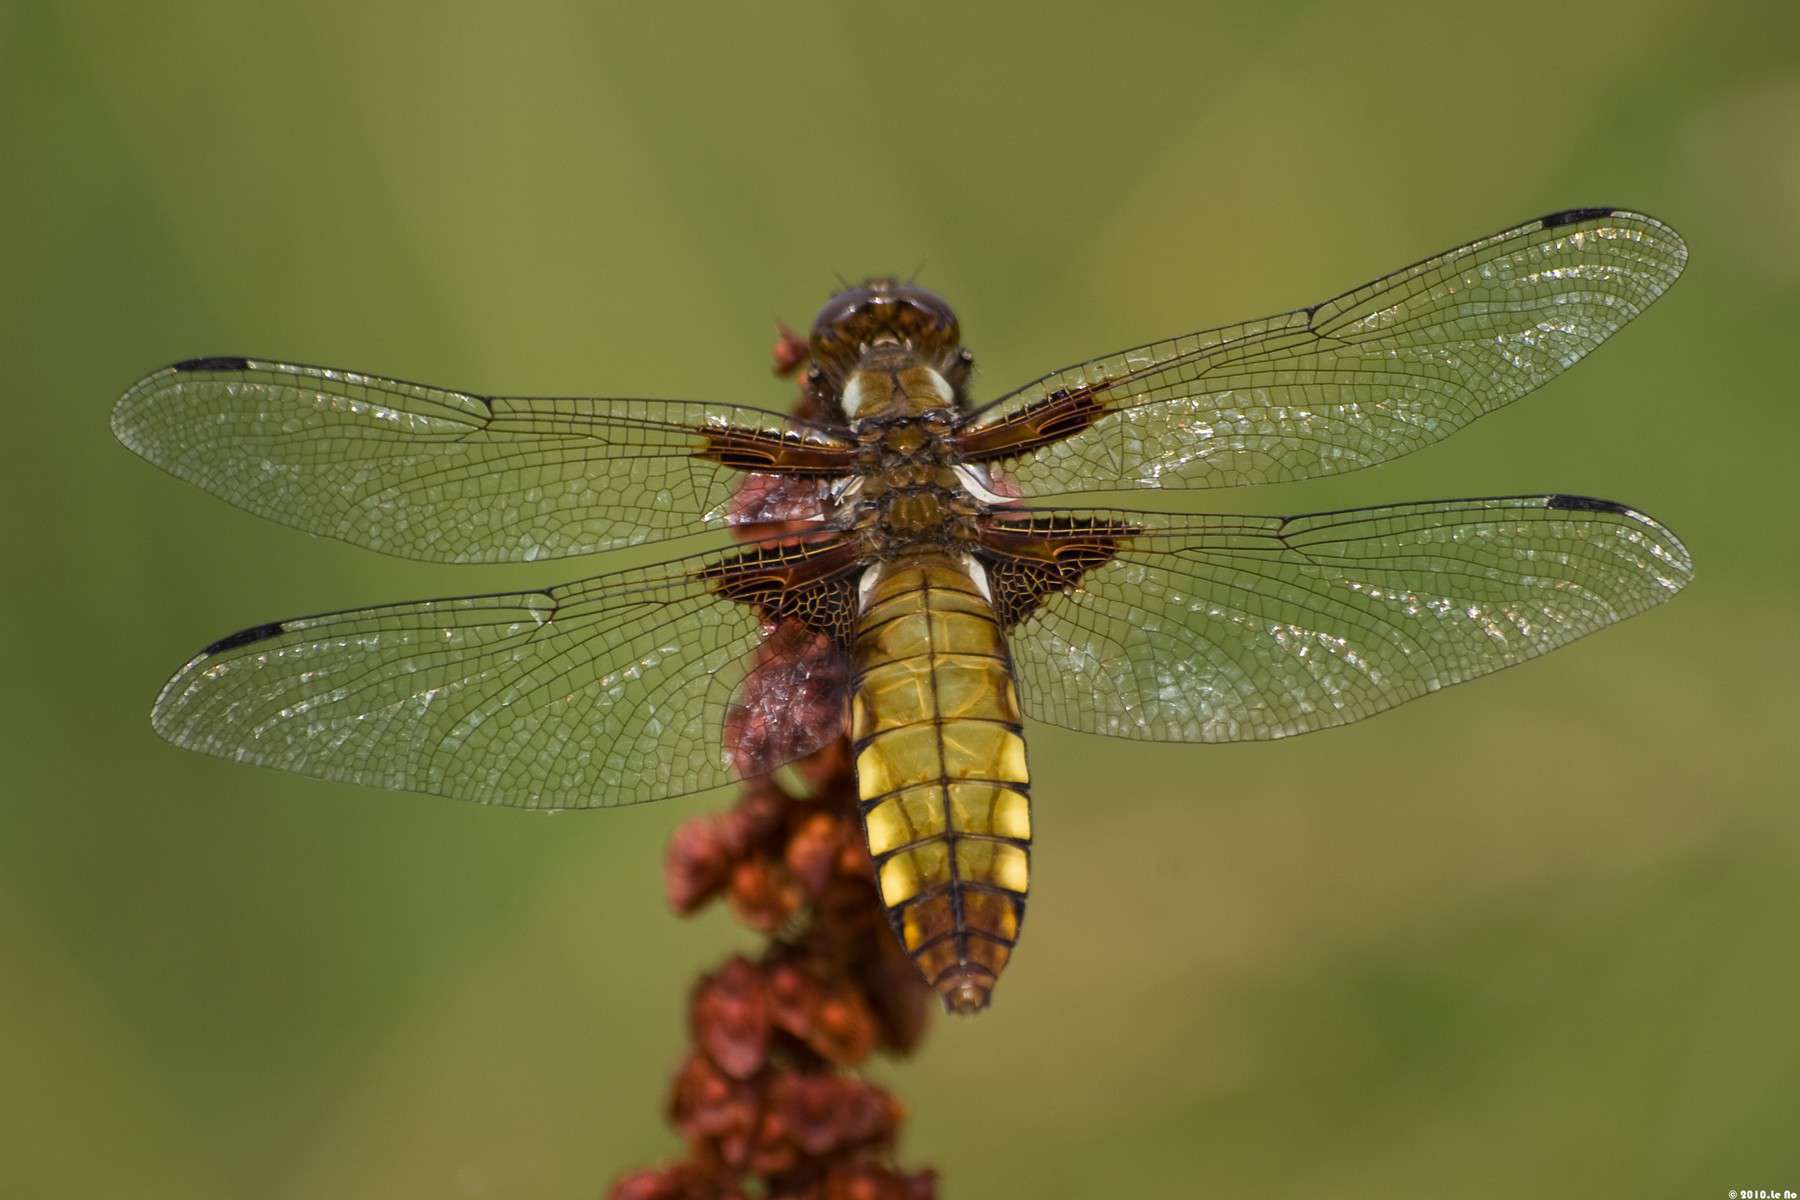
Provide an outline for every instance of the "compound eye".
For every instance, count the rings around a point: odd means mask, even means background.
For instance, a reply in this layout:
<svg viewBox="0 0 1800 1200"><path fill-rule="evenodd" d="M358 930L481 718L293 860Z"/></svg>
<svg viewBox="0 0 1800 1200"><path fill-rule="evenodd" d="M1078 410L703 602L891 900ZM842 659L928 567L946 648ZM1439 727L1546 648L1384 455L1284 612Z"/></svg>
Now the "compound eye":
<svg viewBox="0 0 1800 1200"><path fill-rule="evenodd" d="M956 346L960 337L958 321L953 311L946 302L933 293L921 288L904 285L893 293L895 304L890 321L896 333L917 350L928 353L946 353Z"/></svg>
<svg viewBox="0 0 1800 1200"><path fill-rule="evenodd" d="M864 286L850 289L832 296L817 314L811 330L811 337L816 340L823 335L841 334L846 327L865 322L870 311L886 302L888 297L869 287Z"/></svg>
<svg viewBox="0 0 1800 1200"><path fill-rule="evenodd" d="M809 338L814 357L831 360L856 353L860 340L858 335L862 326L867 324L867 313L877 304L877 297L871 289L865 287L852 289L832 297L820 311L814 321Z"/></svg>

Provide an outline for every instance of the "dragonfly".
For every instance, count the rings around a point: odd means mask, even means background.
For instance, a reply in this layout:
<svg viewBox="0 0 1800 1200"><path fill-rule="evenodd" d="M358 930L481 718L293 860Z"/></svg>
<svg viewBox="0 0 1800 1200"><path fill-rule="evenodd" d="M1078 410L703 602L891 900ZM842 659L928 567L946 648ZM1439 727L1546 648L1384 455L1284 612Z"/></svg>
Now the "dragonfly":
<svg viewBox="0 0 1800 1200"><path fill-rule="evenodd" d="M1684 242L1663 222L1626 210L1563 210L1481 238L1304 308L1139 345L1055 370L983 404L971 397L973 361L950 305L911 282L877 278L831 296L810 329L797 416L727 402L488 395L273 360L208 356L162 368L129 387L112 414L116 436L141 457L239 507L302 530L405 558L448 563L526 563L723 530L731 544L542 588L382 605L258 624L209 644L174 673L153 705L153 728L177 747L333 780L531 809L594 809L687 795L773 770L849 735L868 850L893 932L951 1012L981 1011L1017 943L1029 891L1030 783L1022 719L1113 738L1204 744L1281 738L1342 725L1537 656L1669 599L1692 578L1691 555L1659 521L1622 503L1563 493L1436 500L1280 517L1058 507L1057 498L1097 492L1214 488L1314 479L1372 467L1430 445L1549 382L1637 316L1679 277Z"/></svg>

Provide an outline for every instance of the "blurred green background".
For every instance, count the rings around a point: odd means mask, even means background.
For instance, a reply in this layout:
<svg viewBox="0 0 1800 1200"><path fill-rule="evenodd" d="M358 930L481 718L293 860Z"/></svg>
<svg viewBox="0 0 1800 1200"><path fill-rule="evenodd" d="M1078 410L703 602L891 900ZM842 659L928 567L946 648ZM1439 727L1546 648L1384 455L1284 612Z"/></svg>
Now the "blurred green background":
<svg viewBox="0 0 1800 1200"><path fill-rule="evenodd" d="M900 1160L941 1169L947 1196L1698 1195L1800 1185L1799 818L1791 750L1797 717L1794 329L1800 324L1800 22L1791 3L1381 4L710 7L37 4L0 6L0 122L4 122L7 636L0 861L0 1192L68 1196L594 1196L615 1173L676 1151L660 1117L694 973L749 937L720 915L682 923L663 906L660 855L673 825L729 796L551 818L309 782L174 751L145 720L156 686L193 648L243 625L299 612L585 575L594 563L491 570L418 567L263 524L157 472L112 442L109 405L143 371L193 354L271 354L489 390L691 396L785 406L766 359L775 319L805 323L839 275L912 270L958 305L988 394L1086 353L1305 303L1471 236L1568 205L1640 206L1686 234L1692 266L1672 294L1572 375L1439 448L1370 474L1190 502L1277 512L1450 495L1569 489L1637 503L1675 527L1699 560L1699 581L1672 605L1543 661L1351 728L1284 743L1214 748L1139 746L1032 729L1039 845L1028 934L988 1016L936 1027L915 1059L878 1068L912 1110Z"/></svg>

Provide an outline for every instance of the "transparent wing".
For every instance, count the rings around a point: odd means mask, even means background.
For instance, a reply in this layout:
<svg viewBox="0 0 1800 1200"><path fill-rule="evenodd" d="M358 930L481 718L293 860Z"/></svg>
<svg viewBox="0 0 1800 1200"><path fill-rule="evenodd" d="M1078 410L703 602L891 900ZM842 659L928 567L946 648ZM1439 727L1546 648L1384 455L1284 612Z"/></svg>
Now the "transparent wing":
<svg viewBox="0 0 1800 1200"><path fill-rule="evenodd" d="M1024 712L1048 723L1086 732L1160 741L1217 742L1276 738L1352 722L1427 693L1530 659L1668 599L1691 579L1692 561L1676 536L1648 516L1609 502L1562 495L1426 502L1283 518L1081 511L1072 522L1049 512L992 518L1015 529L1034 525L1048 538L1100 548L1077 590L1051 592L1011 635Z"/></svg>
<svg viewBox="0 0 1800 1200"><path fill-rule="evenodd" d="M244 630L205 649L170 679L153 708L153 725L171 743L208 754L330 779L515 807L586 808L628 804L703 790L815 750L840 732L836 722L769 732L766 712L818 710L812 684L843 675L841 655L823 639L789 638L763 643L769 624L756 609L718 597L719 588L750 558L725 553L697 556L536 591L412 602L295 619ZM758 567L802 565L812 549L782 546L754 555ZM762 761L747 765L725 730L747 731Z"/></svg>
<svg viewBox="0 0 1800 1200"><path fill-rule="evenodd" d="M1308 308L1136 347L1054 372L973 413L961 438L967 458L1008 463L1003 472L1028 495L1136 488L1214 487L1302 479L1350 471L1392 459L1435 442L1525 394L1576 363L1662 294L1682 272L1687 250L1676 232L1650 217L1613 210L1573 210L1540 219L1470 243Z"/></svg>
<svg viewBox="0 0 1800 1200"><path fill-rule="evenodd" d="M644 399L486 397L343 371L247 359L200 359L156 371L130 388L116 406L112 425L121 442L148 460L240 507L294 527L408 558L448 562L524 561L592 552L733 523L728 501L747 470L781 464L824 474L848 452L831 432L754 408Z"/></svg>

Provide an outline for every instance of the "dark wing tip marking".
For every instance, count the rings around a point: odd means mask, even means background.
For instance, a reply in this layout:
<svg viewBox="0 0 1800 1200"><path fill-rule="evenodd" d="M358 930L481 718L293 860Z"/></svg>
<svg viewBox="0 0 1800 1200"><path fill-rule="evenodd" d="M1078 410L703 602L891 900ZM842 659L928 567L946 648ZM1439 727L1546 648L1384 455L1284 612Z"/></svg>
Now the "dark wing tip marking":
<svg viewBox="0 0 1800 1200"><path fill-rule="evenodd" d="M1615 514L1630 514L1633 510L1622 504L1609 500L1570 494L1558 494L1547 497L1546 508L1552 510L1588 511Z"/></svg>
<svg viewBox="0 0 1800 1200"><path fill-rule="evenodd" d="M200 652L199 658L207 658L257 642L279 636L283 631L283 625L278 622L264 624L235 632L213 643Z"/></svg>
<svg viewBox="0 0 1800 1200"><path fill-rule="evenodd" d="M240 371L249 369L249 359L238 356L212 356L189 359L173 364L170 369L177 372L220 371Z"/></svg>
<svg viewBox="0 0 1800 1200"><path fill-rule="evenodd" d="M1542 216L1541 221L1544 228L1553 229L1591 219L1617 215L1622 210L1602 207L1589 207L1564 210Z"/></svg>

